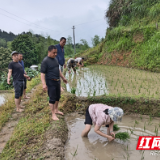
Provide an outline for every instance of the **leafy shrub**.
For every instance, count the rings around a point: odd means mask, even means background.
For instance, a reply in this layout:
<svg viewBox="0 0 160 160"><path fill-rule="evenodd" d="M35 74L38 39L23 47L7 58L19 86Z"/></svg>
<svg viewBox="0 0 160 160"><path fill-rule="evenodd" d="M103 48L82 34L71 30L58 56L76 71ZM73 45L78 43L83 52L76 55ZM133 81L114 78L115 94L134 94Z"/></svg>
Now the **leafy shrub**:
<svg viewBox="0 0 160 160"><path fill-rule="evenodd" d="M39 73L39 71L33 70L30 68L25 68L25 70L27 74L31 79L38 75Z"/></svg>
<svg viewBox="0 0 160 160"><path fill-rule="evenodd" d="M13 88L13 79L11 76L11 81L9 82L11 82L10 86L7 82L7 78L8 76L7 72L3 72L0 79L0 90L8 90Z"/></svg>

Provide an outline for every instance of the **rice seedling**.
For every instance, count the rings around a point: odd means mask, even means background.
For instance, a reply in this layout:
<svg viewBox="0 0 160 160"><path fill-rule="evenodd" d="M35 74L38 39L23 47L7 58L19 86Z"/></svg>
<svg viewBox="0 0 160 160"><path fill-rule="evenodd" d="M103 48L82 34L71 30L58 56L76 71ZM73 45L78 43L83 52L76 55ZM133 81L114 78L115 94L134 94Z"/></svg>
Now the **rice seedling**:
<svg viewBox="0 0 160 160"><path fill-rule="evenodd" d="M76 90L76 88L72 87L71 89L71 93L74 94L75 94Z"/></svg>
<svg viewBox="0 0 160 160"><path fill-rule="evenodd" d="M72 157L73 155L72 160L73 160L73 158L77 155L78 155L77 151L78 149L78 144L77 147L74 153L71 153Z"/></svg>
<svg viewBox="0 0 160 160"><path fill-rule="evenodd" d="M113 127L113 131L117 131L120 130L120 129L117 124L114 124Z"/></svg>
<svg viewBox="0 0 160 160"><path fill-rule="evenodd" d="M127 132L120 132L116 134L115 133L115 138L118 139L125 141L129 139L130 137L129 133Z"/></svg>

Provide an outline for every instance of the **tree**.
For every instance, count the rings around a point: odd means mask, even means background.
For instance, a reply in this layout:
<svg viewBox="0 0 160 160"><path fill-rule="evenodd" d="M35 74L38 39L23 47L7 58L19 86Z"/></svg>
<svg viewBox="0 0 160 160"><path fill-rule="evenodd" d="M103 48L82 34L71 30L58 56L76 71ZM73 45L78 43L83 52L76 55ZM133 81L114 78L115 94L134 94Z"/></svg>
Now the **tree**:
<svg viewBox="0 0 160 160"><path fill-rule="evenodd" d="M21 35L18 35L13 41L11 45L12 46L12 50L15 50L23 54L24 59L25 63L25 66L28 67L34 64L38 64L39 56L39 52L38 54L35 50L35 44L33 43L31 38L29 34L25 34Z"/></svg>
<svg viewBox="0 0 160 160"><path fill-rule="evenodd" d="M100 42L100 37L97 35L95 35L93 39L92 37L92 43L94 47L98 45Z"/></svg>
<svg viewBox="0 0 160 160"><path fill-rule="evenodd" d="M82 39L80 40L82 44L81 49L81 50L85 50L89 48L90 48L87 41L84 39Z"/></svg>
<svg viewBox="0 0 160 160"><path fill-rule="evenodd" d="M72 37L71 36L67 36L69 37L66 39L65 52L66 57L67 56L71 55L72 56L74 52L73 51Z"/></svg>

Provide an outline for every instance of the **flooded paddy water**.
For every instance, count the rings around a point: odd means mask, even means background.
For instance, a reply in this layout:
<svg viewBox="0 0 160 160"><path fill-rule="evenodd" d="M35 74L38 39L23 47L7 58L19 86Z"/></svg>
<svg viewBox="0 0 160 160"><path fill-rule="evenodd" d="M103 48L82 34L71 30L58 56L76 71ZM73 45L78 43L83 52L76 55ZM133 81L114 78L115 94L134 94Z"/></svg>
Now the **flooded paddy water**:
<svg viewBox="0 0 160 160"><path fill-rule="evenodd" d="M76 93L75 91L76 96L85 96L83 97L92 96L96 96L105 94L109 94L108 93L107 83L105 79L102 75L95 72L94 73L87 68L83 68L82 70L77 72L77 74L72 73L72 74L69 75L68 71L66 74L66 78L68 79L68 84L66 86L68 92L71 92L71 89L74 88L76 89Z"/></svg>
<svg viewBox="0 0 160 160"><path fill-rule="evenodd" d="M136 147L139 136L153 136L160 135L160 118L154 118L147 116L125 115L122 120L122 122L117 123L120 128L120 132L129 132L130 136L129 140L125 142L116 139L112 142L108 142L106 138L102 137L95 133L93 127L90 132L88 138L82 138L81 133L85 126L84 123L84 119L85 117L76 113L73 113L66 116L66 120L69 130L69 134L68 141L65 148L65 159L68 160L73 160L71 159L80 160L125 160L123 159L130 160L141 159L148 160L160 160L160 155L154 156L151 155L150 151L137 151ZM89 66L78 71L76 76L73 72L69 75L67 71L66 76L69 82L66 86L68 92L72 92L71 91L74 87L76 96L95 96L107 94L117 95L124 96L134 96L158 98L160 97L160 73L145 72L147 71L125 68L121 67L105 66L96 65L92 66ZM102 132L107 133L107 129L103 126L101 129ZM159 132L154 132L157 130Z"/></svg>
<svg viewBox="0 0 160 160"><path fill-rule="evenodd" d="M4 101L8 101L6 100L12 97L12 93L0 93L0 106L4 104L6 102Z"/></svg>
<svg viewBox="0 0 160 160"><path fill-rule="evenodd" d="M122 96L136 96L147 97L158 98L159 100L160 94L160 73L146 72L148 71L134 69L115 66L93 65L86 67L81 69L83 70L79 71L79 69L76 76L72 71L72 74L70 75L66 72L66 76L69 81L69 84L65 87L67 87L67 91L70 92L72 87L76 88L76 95L79 96L89 96L107 94L114 94Z"/></svg>
<svg viewBox="0 0 160 160"><path fill-rule="evenodd" d="M137 142L139 136L154 136L157 134L153 131L155 130L155 126L159 129L158 134L159 136L160 134L160 119L154 119L150 120L150 118L139 118L135 116L127 115L123 117L122 122L117 123L120 128L119 132L129 132L130 136L130 139L126 142L115 139L113 142L109 142L108 143L107 138L102 137L95 133L93 127L92 128L88 136L88 138L83 138L81 137L81 133L85 126L84 123L84 119L85 117L77 113L73 113L66 116L66 119L69 130L69 136L68 141L66 145L65 152L65 159L68 160L123 160L133 160L137 159L138 160L142 160L144 156L144 160L158 160L160 159L160 155L154 156L150 155L150 151L144 151L144 152L136 150ZM101 127L101 131L105 133L107 133L107 131L106 127ZM145 129L144 131L144 127L145 125Z"/></svg>

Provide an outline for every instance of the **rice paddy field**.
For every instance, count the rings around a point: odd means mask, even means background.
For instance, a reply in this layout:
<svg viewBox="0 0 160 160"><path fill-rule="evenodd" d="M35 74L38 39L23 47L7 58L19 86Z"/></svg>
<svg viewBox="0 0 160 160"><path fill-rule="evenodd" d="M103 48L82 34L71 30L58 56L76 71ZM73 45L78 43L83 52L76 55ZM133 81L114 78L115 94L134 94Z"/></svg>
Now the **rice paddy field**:
<svg viewBox="0 0 160 160"><path fill-rule="evenodd" d="M68 88L67 86L67 91L71 92L71 90L75 90L75 94L81 96L92 96L101 95L105 94L122 96L137 97L148 97L152 98L157 99L160 97L160 74L158 73L149 72L147 71L134 69L115 66L93 65L91 65L78 71L77 75L76 75L72 72L70 76L67 72L66 76L69 81Z"/></svg>

